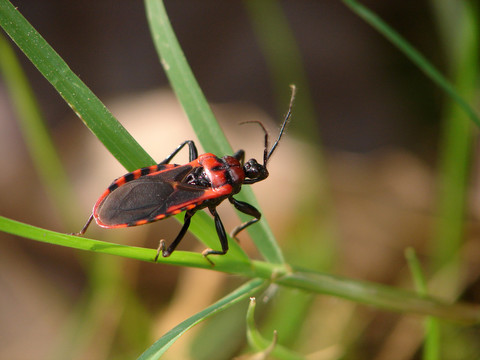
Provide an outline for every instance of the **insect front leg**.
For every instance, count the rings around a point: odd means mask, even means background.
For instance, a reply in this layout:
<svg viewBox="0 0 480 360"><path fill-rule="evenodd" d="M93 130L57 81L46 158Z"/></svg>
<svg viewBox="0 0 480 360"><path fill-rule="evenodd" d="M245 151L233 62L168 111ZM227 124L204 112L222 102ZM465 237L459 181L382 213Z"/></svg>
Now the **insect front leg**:
<svg viewBox="0 0 480 360"><path fill-rule="evenodd" d="M240 149L232 156L237 159L241 164L243 167L245 156L245 151Z"/></svg>
<svg viewBox="0 0 480 360"><path fill-rule="evenodd" d="M182 143L165 159L161 162L158 164L168 164L177 153L187 144L188 144L189 148L189 162L193 161L194 160L198 157L198 152L194 142L191 140L187 140Z"/></svg>
<svg viewBox="0 0 480 360"><path fill-rule="evenodd" d="M249 226L259 221L261 217L261 213L257 209L251 205L245 202L239 201L230 196L229 200L234 206L237 210L251 216L255 218L242 224L234 229L231 234L231 237L238 241L239 241L237 237L238 233L242 231Z"/></svg>
<svg viewBox="0 0 480 360"><path fill-rule="evenodd" d="M207 257L210 255L223 255L227 253L228 249L228 241L226 233L222 222L217 212L215 207L209 207L209 211L214 217L215 225L218 236L219 237L222 249L221 251L215 250L208 248L203 251L202 254L213 266L215 264Z"/></svg>
<svg viewBox="0 0 480 360"><path fill-rule="evenodd" d="M157 253L154 259L155 263L157 261L160 254L161 253L163 257L167 257L170 256L183 238L187 231L190 225L191 218L195 213L195 211L190 210L185 213L184 223L179 233L175 239L166 250L165 247L165 243L162 239L160 242L159 248L157 249Z"/></svg>

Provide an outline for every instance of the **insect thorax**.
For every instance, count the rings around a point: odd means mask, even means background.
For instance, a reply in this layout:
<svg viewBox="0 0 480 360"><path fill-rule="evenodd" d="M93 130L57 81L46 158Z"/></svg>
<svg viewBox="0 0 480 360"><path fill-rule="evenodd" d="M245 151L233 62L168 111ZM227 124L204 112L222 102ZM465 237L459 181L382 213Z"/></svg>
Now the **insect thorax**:
<svg viewBox="0 0 480 360"><path fill-rule="evenodd" d="M211 182L206 173L204 168L202 167L196 167L189 173L185 179L186 183L191 185L203 187L207 188L211 187Z"/></svg>

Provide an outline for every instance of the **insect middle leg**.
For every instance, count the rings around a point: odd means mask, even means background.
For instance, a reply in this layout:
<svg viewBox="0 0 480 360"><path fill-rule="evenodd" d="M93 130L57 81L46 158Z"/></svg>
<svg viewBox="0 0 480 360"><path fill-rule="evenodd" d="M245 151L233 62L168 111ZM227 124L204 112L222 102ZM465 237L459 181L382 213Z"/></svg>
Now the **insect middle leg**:
<svg viewBox="0 0 480 360"><path fill-rule="evenodd" d="M229 248L227 236L222 222L217 212L215 207L209 207L210 213L214 216L214 220L217 233L218 237L219 237L222 249L221 251L208 248L203 251L202 254L213 266L215 264L207 257L210 255L222 255L226 254Z"/></svg>
<svg viewBox="0 0 480 360"><path fill-rule="evenodd" d="M161 253L163 257L167 257L171 255L185 235L190 225L191 218L195 213L195 211L190 210L185 213L184 223L179 233L175 239L166 250L165 247L165 243L162 239L158 248L157 253L154 259L155 263L157 261L160 254Z"/></svg>
<svg viewBox="0 0 480 360"><path fill-rule="evenodd" d="M161 162L158 164L168 164L177 153L187 144L188 144L189 148L189 162L193 161L194 160L198 157L198 152L194 142L191 140L187 140L182 143L165 159Z"/></svg>
<svg viewBox="0 0 480 360"><path fill-rule="evenodd" d="M229 200L234 206L237 210L251 216L255 219L243 223L235 228L234 229L231 234L231 237L238 241L237 235L246 228L251 225L259 221L261 217L261 213L253 206L245 202L239 201L230 196Z"/></svg>

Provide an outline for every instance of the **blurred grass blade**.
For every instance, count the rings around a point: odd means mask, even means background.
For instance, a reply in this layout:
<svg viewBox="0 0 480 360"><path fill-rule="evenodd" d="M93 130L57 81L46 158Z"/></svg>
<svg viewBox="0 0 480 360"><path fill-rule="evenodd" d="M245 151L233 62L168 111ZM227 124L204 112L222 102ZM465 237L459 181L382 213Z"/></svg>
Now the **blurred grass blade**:
<svg viewBox="0 0 480 360"><path fill-rule="evenodd" d="M427 317L424 323L425 333L425 337L423 349L423 360L436 360L440 359L440 347L439 320L433 317ZM428 296L428 291L426 282L422 272L421 266L413 248L408 248L405 253L409 268L412 275L417 293L421 296Z"/></svg>
<svg viewBox="0 0 480 360"><path fill-rule="evenodd" d="M431 239L432 267L436 270L455 260L457 264L457 274L459 273L461 261L459 251L465 239L465 224L470 183L469 179L472 168L472 154L474 150L477 131L468 119L465 113L452 101L448 101L445 107L443 118L441 142L439 146L440 152L437 203L437 218L435 236ZM480 13L478 3L468 2L457 2L455 10L455 17L445 13L443 17L449 16L451 22L456 22L455 29L449 36L449 40L455 36L455 54L448 54L450 59L449 66L459 93L466 99L475 101L478 95L480 67L479 63L480 55L479 36L480 26L478 20ZM460 292L460 282L447 284L453 291Z"/></svg>
<svg viewBox="0 0 480 360"><path fill-rule="evenodd" d="M428 296L428 294L426 282L423 276L421 266L413 248L407 248L405 252L405 256L407 260L408 265L414 281L416 291L422 296Z"/></svg>
<svg viewBox="0 0 480 360"><path fill-rule="evenodd" d="M200 322L211 316L228 308L238 302L257 292L266 287L267 283L266 281L259 279L255 279L248 282L235 290L217 302L179 324L159 339L139 357L139 360L147 360L158 359L181 335Z"/></svg>
<svg viewBox="0 0 480 360"><path fill-rule="evenodd" d="M273 340L268 340L261 335L255 323L254 316L256 304L255 298L250 298L250 301L246 316L247 328L247 338L250 346L257 352L251 357L255 359L269 359L270 353L274 359L298 360L307 359L299 354L298 354L277 343L277 333L275 329L273 332Z"/></svg>
<svg viewBox="0 0 480 360"><path fill-rule="evenodd" d="M140 167L154 164L153 160L140 146L136 141L113 116L95 95L71 70L63 60L8 0L0 0L0 25L42 74L54 87L87 126L128 171L132 171Z"/></svg>
<svg viewBox="0 0 480 360"><path fill-rule="evenodd" d="M315 293L328 294L376 307L394 311L436 316L444 319L472 324L476 324L480 323L480 306L462 303L452 304L429 297L424 297L408 291L363 281L355 281L336 276L310 271L298 269L291 273L278 278L275 282L280 285L292 287Z"/></svg>
<svg viewBox="0 0 480 360"><path fill-rule="evenodd" d="M286 85L295 84L300 92L295 105L295 117L302 121L295 121L294 126L296 132L301 134L302 139L307 140L317 146L317 151L320 152L320 132L317 121L318 118L312 98L308 78L300 51L281 2L274 0L245 0L243 3L253 27L256 39L265 58L272 82L272 88L275 93L276 105L279 115L283 113L290 97L290 93ZM319 152L318 156L323 157Z"/></svg>
<svg viewBox="0 0 480 360"><path fill-rule="evenodd" d="M69 224L74 217L75 209L71 205L72 201L68 185L69 181L56 151L41 114L33 92L19 63L16 55L6 38L0 33L0 72L5 83L16 113L23 137L36 170L40 177L41 181L49 196L57 206L58 214L63 220L63 224Z"/></svg>
<svg viewBox="0 0 480 360"><path fill-rule="evenodd" d="M275 333L273 340L270 342L261 335L256 325L255 321L255 317L256 299L251 296L249 305L246 316L246 320L247 328L246 326L247 335L247 339L249 344L254 350L258 352L263 351L267 349L272 345L276 345L277 340Z"/></svg>
<svg viewBox="0 0 480 360"><path fill-rule="evenodd" d="M385 37L410 59L417 66L435 83L449 95L468 115L477 126L480 126L480 119L470 105L463 99L452 85L428 60L415 49L402 37L375 14L367 8L360 4L354 0L342 0L348 7Z"/></svg>
<svg viewBox="0 0 480 360"><path fill-rule="evenodd" d="M171 26L162 1L158 0L145 0L146 11L153 40L166 74L196 133L200 142L205 150L217 154L232 154L233 151L212 113L210 108L187 62ZM257 225L247 228L256 246L266 260L276 263L284 263L283 255L266 221L262 219ZM241 193L237 197L257 207L258 204L250 187L244 186ZM243 222L252 219L247 215L238 213Z"/></svg>

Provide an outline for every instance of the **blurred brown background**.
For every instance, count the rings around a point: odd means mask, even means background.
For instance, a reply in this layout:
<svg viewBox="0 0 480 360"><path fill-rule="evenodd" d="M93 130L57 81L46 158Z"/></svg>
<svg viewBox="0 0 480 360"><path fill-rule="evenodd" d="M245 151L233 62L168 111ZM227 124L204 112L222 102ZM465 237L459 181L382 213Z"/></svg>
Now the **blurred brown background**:
<svg viewBox="0 0 480 360"><path fill-rule="evenodd" d="M404 247L413 246L421 253L430 235L435 163L443 95L429 80L389 43L338 1L282 1L282 5L300 50L311 92L320 142L308 145L294 124L303 120L294 117L286 138L271 164L271 176L267 182L254 186L265 215L278 235L295 225L288 222L303 199L308 196L308 187L324 181L315 170L316 153L320 147L326 151L326 178L332 191L338 250L334 272L361 279L391 283L407 278L403 253ZM159 161L180 142L193 135L169 87L150 38L143 3L139 1L102 1L18 0L13 3L19 10L147 150ZM238 129L238 122L253 118L268 122L273 132L286 108L276 104L268 69L243 3L238 1L185 1L166 1L166 7L176 34L196 77L235 148L243 147L249 156L260 158L262 142L255 129ZM80 122L52 87L23 56L19 55L78 196L78 203L72 203L79 217L68 229L59 221L58 214L38 183L4 86L0 77L0 154L2 196L0 210L4 216L49 229L70 232L81 228L90 208L108 183L125 172ZM56 351L76 305L91 295L85 288L88 277L83 266L93 261L90 255L0 234L0 287L0 339L0 359L48 358ZM157 337L182 320L219 298L219 285L233 280L221 274L126 261L122 274L145 305L148 317L158 317ZM404 36L440 69L445 67L445 60L428 1L364 1L366 5ZM398 359L409 359L418 350L419 334L409 346L395 341L399 315L372 314L367 309L361 318L370 317L360 327L366 331L356 345L362 355L359 359L392 359L391 353L399 353ZM159 237L173 238L180 226L171 220L124 233L94 229L91 237L155 248ZM88 346L73 358L109 358L108 351L91 339L86 339ZM238 221L229 207L221 207L227 229L231 229ZM98 334L112 334L114 326L107 321L99 325ZM472 254L470 279L477 279L479 264ZM189 239L181 247L197 251L203 247ZM471 226L472 233L477 233L474 208ZM242 246L254 252L246 235ZM175 299L168 312L162 313L171 299ZM185 301L196 293L196 304ZM413 334L410 326L402 333ZM479 300L474 294L468 300Z"/></svg>
<svg viewBox="0 0 480 360"><path fill-rule="evenodd" d="M419 74L418 70L390 44L338 1L285 1L282 5L298 44L308 76L323 141L327 146L352 151L369 151L384 146L399 145L425 152L425 139L417 138L420 127L422 136L434 132L437 124L439 94L432 84ZM107 1L93 2L35 1L21 0L16 3L19 9L93 91L102 99L168 85L149 36L142 2L137 1ZM268 70L242 2L194 1L166 2L174 29L192 68L202 88L212 103L237 102L249 102L276 116ZM383 3L371 1L365 3L423 52L432 62L442 69L442 47L437 42L434 24L430 22L428 2L408 1ZM49 123L55 126L70 114L70 109L60 99L54 90L27 61L25 66Z"/></svg>

